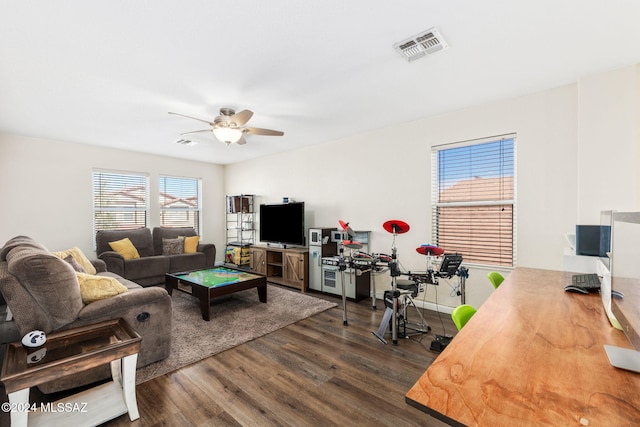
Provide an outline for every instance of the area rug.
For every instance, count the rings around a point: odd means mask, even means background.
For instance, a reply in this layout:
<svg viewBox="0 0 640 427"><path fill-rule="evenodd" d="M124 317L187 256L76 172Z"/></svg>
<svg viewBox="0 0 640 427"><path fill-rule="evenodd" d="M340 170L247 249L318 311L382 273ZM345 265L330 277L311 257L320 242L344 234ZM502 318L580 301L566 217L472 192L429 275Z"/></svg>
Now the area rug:
<svg viewBox="0 0 640 427"><path fill-rule="evenodd" d="M257 289L247 290L212 300L211 305L211 321L203 321L197 298L179 291L174 291L172 297L172 339L170 356L166 359L138 369L136 373L136 383L141 383L175 370L277 330L283 327L336 306L335 303L268 284L267 303L259 303Z"/></svg>

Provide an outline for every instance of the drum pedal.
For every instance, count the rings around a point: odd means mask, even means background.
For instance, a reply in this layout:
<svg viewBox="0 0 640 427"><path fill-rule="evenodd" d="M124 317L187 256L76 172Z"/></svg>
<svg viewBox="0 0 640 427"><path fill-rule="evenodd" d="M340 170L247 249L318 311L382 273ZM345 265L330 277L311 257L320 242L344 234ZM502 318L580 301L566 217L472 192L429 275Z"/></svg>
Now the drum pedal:
<svg viewBox="0 0 640 427"><path fill-rule="evenodd" d="M430 348L431 351L440 352L442 352L451 341L453 337L452 336L444 335L437 335L436 333L435 338L431 343Z"/></svg>

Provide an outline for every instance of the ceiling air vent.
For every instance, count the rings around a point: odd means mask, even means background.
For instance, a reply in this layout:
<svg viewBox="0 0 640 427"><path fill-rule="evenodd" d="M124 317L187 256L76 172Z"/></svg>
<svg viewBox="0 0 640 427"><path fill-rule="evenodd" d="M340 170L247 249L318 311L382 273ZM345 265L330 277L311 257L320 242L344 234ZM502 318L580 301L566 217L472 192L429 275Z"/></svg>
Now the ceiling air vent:
<svg viewBox="0 0 640 427"><path fill-rule="evenodd" d="M399 52L402 56L410 61L420 58L428 54L432 54L439 51L449 48L449 46L435 27L430 29L415 35L394 45L394 49Z"/></svg>

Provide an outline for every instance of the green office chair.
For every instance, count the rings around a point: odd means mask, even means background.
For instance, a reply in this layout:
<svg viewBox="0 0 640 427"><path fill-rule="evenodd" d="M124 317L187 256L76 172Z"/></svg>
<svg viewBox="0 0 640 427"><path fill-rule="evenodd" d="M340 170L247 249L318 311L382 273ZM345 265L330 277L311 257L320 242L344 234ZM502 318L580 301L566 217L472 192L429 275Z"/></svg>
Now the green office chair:
<svg viewBox="0 0 640 427"><path fill-rule="evenodd" d="M503 281L504 281L504 278L500 273L496 272L490 272L487 277L493 286L494 288L498 288Z"/></svg>
<svg viewBox="0 0 640 427"><path fill-rule="evenodd" d="M452 311L451 316L454 323L459 332L462 328L476 312L476 309L472 306L467 304L463 304L458 306Z"/></svg>

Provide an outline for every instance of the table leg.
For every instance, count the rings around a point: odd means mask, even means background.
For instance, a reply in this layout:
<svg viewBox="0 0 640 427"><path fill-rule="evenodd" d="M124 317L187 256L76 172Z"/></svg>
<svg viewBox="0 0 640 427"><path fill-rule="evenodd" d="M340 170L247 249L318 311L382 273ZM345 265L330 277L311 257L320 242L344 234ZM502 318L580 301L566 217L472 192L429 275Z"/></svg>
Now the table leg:
<svg viewBox="0 0 640 427"><path fill-rule="evenodd" d="M210 299L209 288L204 287L200 286L192 286L192 295L198 298L203 319L206 321L210 321Z"/></svg>
<svg viewBox="0 0 640 427"><path fill-rule="evenodd" d="M28 422L29 406L29 395L30 389L26 388L12 393L8 393L8 397L11 408L10 418L12 427L26 427Z"/></svg>
<svg viewBox="0 0 640 427"><path fill-rule="evenodd" d="M138 355L137 353L132 355L124 357L122 360L123 367L122 378L122 384L125 403L128 409L130 420L133 421L139 418L139 413L137 405L135 386L136 364Z"/></svg>
<svg viewBox="0 0 640 427"><path fill-rule="evenodd" d="M257 287L259 297L259 301L262 303L266 303L267 301L267 286L265 283L265 285Z"/></svg>
<svg viewBox="0 0 640 427"><path fill-rule="evenodd" d="M110 362L111 373L113 381L117 383L122 387L123 382L122 381L122 370L121 359L117 359Z"/></svg>
<svg viewBox="0 0 640 427"><path fill-rule="evenodd" d="M171 297L173 290L173 289L177 287L177 279L176 279L172 277L165 277L165 288L167 292Z"/></svg>
<svg viewBox="0 0 640 427"><path fill-rule="evenodd" d="M208 298L200 298L200 305L202 316L204 321L210 321L210 302Z"/></svg>

